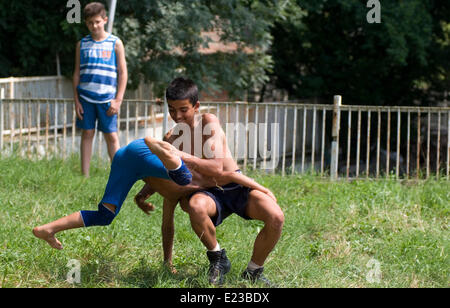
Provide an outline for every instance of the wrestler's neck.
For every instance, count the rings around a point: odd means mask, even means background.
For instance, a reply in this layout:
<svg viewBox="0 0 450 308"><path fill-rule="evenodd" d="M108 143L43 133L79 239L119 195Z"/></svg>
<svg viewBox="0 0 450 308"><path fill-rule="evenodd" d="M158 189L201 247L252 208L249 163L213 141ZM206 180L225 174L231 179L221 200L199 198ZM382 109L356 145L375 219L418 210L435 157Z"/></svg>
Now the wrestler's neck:
<svg viewBox="0 0 450 308"><path fill-rule="evenodd" d="M203 128L202 125L202 114L200 114L196 113L193 117L191 121L184 123L186 124L191 128L189 129L194 130L198 128Z"/></svg>

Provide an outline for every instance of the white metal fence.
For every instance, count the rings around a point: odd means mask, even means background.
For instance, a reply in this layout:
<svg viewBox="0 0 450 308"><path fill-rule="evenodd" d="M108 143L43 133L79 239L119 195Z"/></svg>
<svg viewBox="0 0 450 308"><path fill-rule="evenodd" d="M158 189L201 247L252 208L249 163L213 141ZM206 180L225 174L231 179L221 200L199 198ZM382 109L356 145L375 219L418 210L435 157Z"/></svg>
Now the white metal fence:
<svg viewBox="0 0 450 308"><path fill-rule="evenodd" d="M65 158L72 153L77 153L79 149L81 131L77 130L75 126L76 116L73 99L0 99L0 153L4 155L18 154L27 157L61 157ZM162 104L152 101L125 100L118 115L119 130L118 132L121 145L126 144L135 139L148 135L161 138L163 132L162 125L163 121ZM102 133L96 132L94 143L94 154L103 157L107 157L106 147L102 141Z"/></svg>
<svg viewBox="0 0 450 308"><path fill-rule="evenodd" d="M449 178L450 168L450 107L409 107L379 106L349 106L341 105L341 97L335 96L332 133L333 140L332 144L335 149L330 168L332 176L357 177L371 177L392 176L396 178L428 178L432 176Z"/></svg>
<svg viewBox="0 0 450 308"><path fill-rule="evenodd" d="M63 76L37 76L35 77L18 77L0 78L0 91L3 95L2 98L16 99L35 98L73 98L72 80ZM152 100L153 96L152 85L141 83L137 89L133 90L127 90L125 96L128 99L145 99Z"/></svg>
<svg viewBox="0 0 450 308"><path fill-rule="evenodd" d="M226 133L232 155L244 168L262 169L272 172L279 172L283 175L310 172L323 176L357 178L392 176L396 178L428 178L432 176L449 178L450 140L450 108L353 106L339 105L337 100L335 105L323 105L289 102L258 103L238 102L202 102L201 112L215 113L219 118ZM0 103L0 154L5 155L21 155L25 157L63 157L79 151L80 133L74 128L75 116L72 99L2 99ZM121 146L135 139L148 135L161 138L164 132L174 124L168 116L164 104L143 100L124 100L119 115L119 135ZM100 134L96 134L94 154L107 158L107 151Z"/></svg>
<svg viewBox="0 0 450 308"><path fill-rule="evenodd" d="M41 97L50 98L69 98L73 96L72 84L70 80L62 76L42 76L38 77L20 77L0 78L0 92L3 94L3 98L43 98Z"/></svg>

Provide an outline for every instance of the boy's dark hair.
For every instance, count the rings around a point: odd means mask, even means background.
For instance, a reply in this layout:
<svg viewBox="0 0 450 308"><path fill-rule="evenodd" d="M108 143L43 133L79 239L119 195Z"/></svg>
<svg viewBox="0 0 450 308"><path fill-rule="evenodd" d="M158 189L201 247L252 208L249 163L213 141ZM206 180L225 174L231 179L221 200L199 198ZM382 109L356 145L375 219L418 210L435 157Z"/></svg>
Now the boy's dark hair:
<svg viewBox="0 0 450 308"><path fill-rule="evenodd" d="M166 96L167 100L182 100L189 99L190 103L194 106L198 101L198 88L196 84L191 80L183 77L178 78L174 79L166 90Z"/></svg>
<svg viewBox="0 0 450 308"><path fill-rule="evenodd" d="M107 17L106 16L106 11L105 6L101 3L97 2L94 2L87 4L84 9L84 16L85 20L92 17L99 15L103 18Z"/></svg>

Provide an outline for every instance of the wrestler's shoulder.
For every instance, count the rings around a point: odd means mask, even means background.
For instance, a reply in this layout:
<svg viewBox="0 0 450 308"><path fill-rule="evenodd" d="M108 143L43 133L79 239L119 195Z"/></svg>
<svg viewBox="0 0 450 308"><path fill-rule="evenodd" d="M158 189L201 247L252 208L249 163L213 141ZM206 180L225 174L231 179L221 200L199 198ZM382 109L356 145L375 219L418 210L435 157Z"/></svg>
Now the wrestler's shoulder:
<svg viewBox="0 0 450 308"><path fill-rule="evenodd" d="M220 122L216 115L215 115L211 113L206 113L202 114L202 119L204 123L212 123L217 122L215 123L220 123Z"/></svg>

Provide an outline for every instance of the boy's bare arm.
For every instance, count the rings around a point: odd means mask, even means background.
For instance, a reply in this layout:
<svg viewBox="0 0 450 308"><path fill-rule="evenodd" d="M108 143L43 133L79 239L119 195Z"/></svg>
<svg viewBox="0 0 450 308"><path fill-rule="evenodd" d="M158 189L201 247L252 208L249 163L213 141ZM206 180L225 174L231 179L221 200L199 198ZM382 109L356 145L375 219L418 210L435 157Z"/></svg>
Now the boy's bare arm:
<svg viewBox="0 0 450 308"><path fill-rule="evenodd" d="M276 203L276 199L272 192L268 189L259 184L252 179L240 173L233 171L225 171L205 172L203 168L198 168L195 163L193 167L189 166L189 165L186 161L191 160L195 160L192 155L186 153L178 150L166 141L164 143L169 147L171 147L171 151L173 155L179 156L185 161L188 166L190 170L193 175L193 183L200 186L206 187L210 187L221 186L231 183L236 183L248 187L252 189L258 190L269 195ZM164 139L170 141L170 137L166 135Z"/></svg>
<svg viewBox="0 0 450 308"><path fill-rule="evenodd" d="M84 111L78 97L78 92L77 88L79 84L80 80L80 42L78 42L76 46L75 64L74 68L73 79L72 83L74 96L76 114L79 119L82 120Z"/></svg>
<svg viewBox="0 0 450 308"><path fill-rule="evenodd" d="M272 193L268 189L257 183L250 178L240 173L233 171L225 171L205 172L203 168L199 167L194 163L193 168L188 165L191 172L194 176L194 178L198 178L196 185L200 184L201 186L212 187L219 185L220 186L230 183L236 183L250 188L255 189L267 194L272 197L276 202L276 200ZM180 156L187 164L189 164L185 161L194 160L192 155L186 153L178 150L167 141L157 141L147 136L149 139L148 143L156 142L161 144L161 148L164 148L168 156ZM170 140L170 136L166 135L163 140Z"/></svg>
<svg viewBox="0 0 450 308"><path fill-rule="evenodd" d="M118 100L122 101L125 93L128 78L128 74L126 61L125 50L123 43L120 39L116 43L115 47L117 59L118 79L118 86L116 96L116 100Z"/></svg>
<svg viewBox="0 0 450 308"><path fill-rule="evenodd" d="M107 116L111 116L115 114L119 111L125 92L128 78L128 73L127 69L125 53L125 49L122 41L118 39L115 45L115 49L117 60L118 83L117 87L116 96L111 102L111 106L107 112Z"/></svg>
<svg viewBox="0 0 450 308"><path fill-rule="evenodd" d="M176 272L174 268L172 263L173 251L173 244L175 228L174 227L174 211L179 200L170 200L165 198L163 204L162 229L162 241L164 257L164 262L174 273Z"/></svg>
<svg viewBox="0 0 450 308"><path fill-rule="evenodd" d="M277 202L276 198L270 190L259 184L252 179L240 173L231 171L224 171L220 177L216 178L215 178L217 185L221 186L230 183L236 183L246 187L248 187L255 190L258 190L268 195L276 202Z"/></svg>

